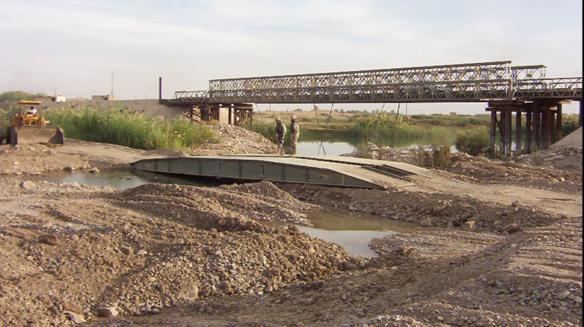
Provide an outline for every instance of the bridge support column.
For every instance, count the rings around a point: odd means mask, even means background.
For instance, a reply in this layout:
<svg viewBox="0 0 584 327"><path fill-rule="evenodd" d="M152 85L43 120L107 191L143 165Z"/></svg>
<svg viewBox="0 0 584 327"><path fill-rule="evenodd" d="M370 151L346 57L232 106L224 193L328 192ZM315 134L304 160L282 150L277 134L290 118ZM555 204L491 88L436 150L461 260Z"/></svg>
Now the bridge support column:
<svg viewBox="0 0 584 327"><path fill-rule="evenodd" d="M556 127L555 125L556 133L556 141L560 140L563 137L562 132L562 104L560 103L558 103L556 113Z"/></svg>
<svg viewBox="0 0 584 327"><path fill-rule="evenodd" d="M552 110L550 116L550 125L551 141L550 145L556 142L557 140L556 120L557 118L557 107Z"/></svg>
<svg viewBox="0 0 584 327"><path fill-rule="evenodd" d="M525 153L531 153L532 143L532 115L533 117L532 112L530 108L526 113L526 119L525 132L526 138L525 149Z"/></svg>
<svg viewBox="0 0 584 327"><path fill-rule="evenodd" d="M516 111L515 128L515 149L516 155L520 155L522 151L521 140L522 114L521 110Z"/></svg>
<svg viewBox="0 0 584 327"><path fill-rule="evenodd" d="M505 131L506 141L505 156L507 157L511 155L512 145L512 112L510 109L506 109L508 110L505 110L506 118L506 124Z"/></svg>
<svg viewBox="0 0 584 327"><path fill-rule="evenodd" d="M493 109L490 113L491 120L490 120L489 141L489 149L490 155L494 155L496 153L495 148L496 137L497 123L497 112Z"/></svg>
<svg viewBox="0 0 584 327"><path fill-rule="evenodd" d="M540 104L534 101L533 116L533 132L535 144L534 148L535 152L541 148L541 117Z"/></svg>
<svg viewBox="0 0 584 327"><path fill-rule="evenodd" d="M499 116L499 130L500 134L499 143L499 152L503 154L504 155L505 154L506 144L505 130L506 122L506 116L504 112L505 111L500 111Z"/></svg>
<svg viewBox="0 0 584 327"><path fill-rule="evenodd" d="M551 112L552 114L551 108L547 104L544 108L542 118L543 118L542 129L542 147L543 149L547 149L550 147L551 143Z"/></svg>

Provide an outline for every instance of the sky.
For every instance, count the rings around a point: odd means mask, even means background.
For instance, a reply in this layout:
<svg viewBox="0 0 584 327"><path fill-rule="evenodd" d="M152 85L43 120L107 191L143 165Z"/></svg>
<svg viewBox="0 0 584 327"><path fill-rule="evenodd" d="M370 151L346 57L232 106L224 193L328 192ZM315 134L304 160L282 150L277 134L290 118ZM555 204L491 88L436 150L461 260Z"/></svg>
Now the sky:
<svg viewBox="0 0 584 327"><path fill-rule="evenodd" d="M120 99L157 99L159 75L163 77L164 97L171 97L175 90L207 89L209 79L220 78L403 67L504 60L512 60L515 65L546 64L548 77L567 77L582 76L582 0L496 0L484 1L462 0L420 1L331 0L231 1L224 0L202 1L170 0L115 1L47 0L0 0L0 92L14 90L62 94L70 98L110 93L113 72L114 95ZM413 113L445 112L484 113L483 104L411 104L408 109ZM378 108L382 105L336 105L345 109ZM575 112L578 105L568 105L565 110ZM272 105L272 109L288 109L292 107ZM397 105L388 105L384 108L393 110ZM261 111L269 105L259 105Z"/></svg>

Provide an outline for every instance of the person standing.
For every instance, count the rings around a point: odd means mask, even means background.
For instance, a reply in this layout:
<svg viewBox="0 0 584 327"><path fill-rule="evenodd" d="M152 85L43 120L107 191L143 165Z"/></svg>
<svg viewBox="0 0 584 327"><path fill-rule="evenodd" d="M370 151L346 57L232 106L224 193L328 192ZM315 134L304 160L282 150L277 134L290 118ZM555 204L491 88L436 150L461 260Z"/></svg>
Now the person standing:
<svg viewBox="0 0 584 327"><path fill-rule="evenodd" d="M276 130L275 128L276 135L276 139L278 150L278 154L283 156L284 152L284 143L286 131L286 127L284 123L282 122L280 118L276 118Z"/></svg>
<svg viewBox="0 0 584 327"><path fill-rule="evenodd" d="M290 132L291 140L291 154L295 156L297 149L297 143L299 138L300 132L300 128L295 116L291 116Z"/></svg>

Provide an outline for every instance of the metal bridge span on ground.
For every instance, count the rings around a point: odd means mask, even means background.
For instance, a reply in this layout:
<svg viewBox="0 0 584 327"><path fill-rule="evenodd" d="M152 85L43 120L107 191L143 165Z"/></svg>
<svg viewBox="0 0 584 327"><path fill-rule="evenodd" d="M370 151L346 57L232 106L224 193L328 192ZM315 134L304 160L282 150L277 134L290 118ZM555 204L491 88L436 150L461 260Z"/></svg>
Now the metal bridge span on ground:
<svg viewBox="0 0 584 327"><path fill-rule="evenodd" d="M266 155L232 155L230 156L194 156L170 158L145 159L133 163L132 167L142 171L192 176L242 180L263 180L275 182L310 184L332 186L383 189L389 187L401 187L412 184L409 178L415 175L422 176L426 175L426 169L404 163L332 156L326 157L297 157Z"/></svg>
<svg viewBox="0 0 584 327"><path fill-rule="evenodd" d="M544 65L513 66L510 61L491 62L370 70L291 75L219 79L209 80L209 91L176 91L173 98L166 100L169 104L240 103L379 103L484 102L496 100L580 100L582 96L582 77L547 78Z"/></svg>

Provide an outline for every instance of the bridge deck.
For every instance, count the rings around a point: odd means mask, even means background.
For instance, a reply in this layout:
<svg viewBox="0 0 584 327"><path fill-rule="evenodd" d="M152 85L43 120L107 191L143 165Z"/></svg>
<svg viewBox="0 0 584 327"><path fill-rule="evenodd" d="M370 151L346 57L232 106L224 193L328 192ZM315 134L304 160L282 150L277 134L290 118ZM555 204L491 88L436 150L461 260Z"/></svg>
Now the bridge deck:
<svg viewBox="0 0 584 327"><path fill-rule="evenodd" d="M389 187L398 187L412 185L407 176L425 174L425 169L403 163L363 159L329 156L331 157L296 157L265 155L233 155L229 156L200 156L148 159L137 161L131 165L136 169L151 172L207 177L248 180L264 180L278 182L312 184L334 186L383 189Z"/></svg>

